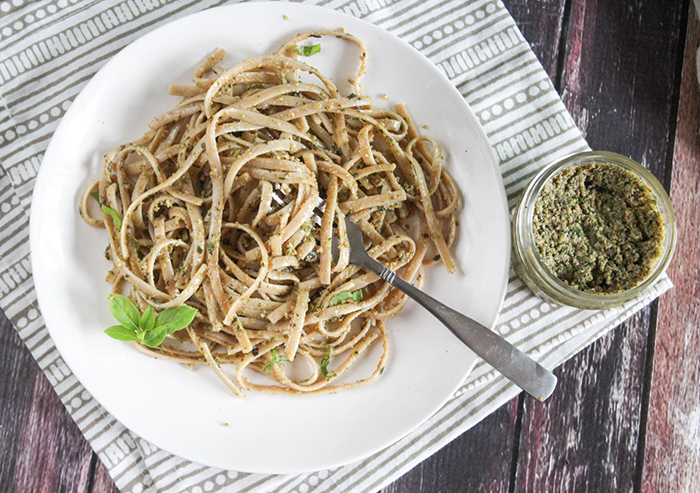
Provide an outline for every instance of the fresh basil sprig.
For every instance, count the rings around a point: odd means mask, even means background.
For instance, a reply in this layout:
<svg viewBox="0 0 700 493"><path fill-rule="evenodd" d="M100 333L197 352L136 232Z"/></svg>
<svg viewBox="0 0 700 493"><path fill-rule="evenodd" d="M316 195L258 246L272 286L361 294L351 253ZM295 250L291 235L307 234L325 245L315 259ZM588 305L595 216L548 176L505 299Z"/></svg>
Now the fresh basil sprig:
<svg viewBox="0 0 700 493"><path fill-rule="evenodd" d="M349 291L343 291L335 295L331 299L331 305L334 306L339 304L345 301L350 299L355 302L362 301L363 297L362 289L359 289L353 292Z"/></svg>
<svg viewBox="0 0 700 493"><path fill-rule="evenodd" d="M298 47L296 46L292 46L292 50L299 55L308 57L320 52L321 50L321 44L314 44L316 45Z"/></svg>
<svg viewBox="0 0 700 493"><path fill-rule="evenodd" d="M329 346L329 354L327 358L323 358L321 361L321 370L324 376L327 378L335 377L337 373L333 372L329 372L327 368L333 355L334 351L334 350L333 346Z"/></svg>
<svg viewBox="0 0 700 493"><path fill-rule="evenodd" d="M264 368L264 374L270 374L272 365L282 361L289 361L289 358L283 354L278 356L275 348L271 350L272 359L268 362Z"/></svg>
<svg viewBox="0 0 700 493"><path fill-rule="evenodd" d="M134 304L124 296L116 294L110 294L108 298L108 308L117 321L121 324L112 326L105 330L106 334L115 339L123 341L138 341L151 348L159 346L167 335L186 328L193 320L198 310L186 305L169 308L156 315L154 308L149 305L142 315Z"/></svg>

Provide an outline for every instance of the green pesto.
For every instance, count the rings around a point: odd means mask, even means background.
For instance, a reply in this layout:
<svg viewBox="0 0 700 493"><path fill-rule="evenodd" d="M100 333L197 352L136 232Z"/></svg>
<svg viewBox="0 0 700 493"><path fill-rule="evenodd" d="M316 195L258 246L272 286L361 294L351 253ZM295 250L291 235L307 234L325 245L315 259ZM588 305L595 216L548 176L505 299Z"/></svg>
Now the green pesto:
<svg viewBox="0 0 700 493"><path fill-rule="evenodd" d="M533 222L535 244L547 268L558 278L574 288L586 292L604 294L619 293L633 288L646 278L661 255L664 230L664 225L655 200L648 186L630 172L616 165L591 163L568 168L554 175L543 187L536 201Z"/></svg>

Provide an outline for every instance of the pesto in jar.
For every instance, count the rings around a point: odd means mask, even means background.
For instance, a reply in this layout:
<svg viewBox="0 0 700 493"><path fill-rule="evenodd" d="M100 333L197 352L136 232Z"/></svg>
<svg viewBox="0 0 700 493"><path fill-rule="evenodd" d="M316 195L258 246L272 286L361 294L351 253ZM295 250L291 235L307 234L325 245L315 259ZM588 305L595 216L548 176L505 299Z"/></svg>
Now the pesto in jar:
<svg viewBox="0 0 700 493"><path fill-rule="evenodd" d="M664 234L664 224L655 199L647 185L629 171L617 165L592 163L565 169L552 177L543 187L535 203L533 230L535 243L546 266L555 276L572 287L581 291L599 294L611 294L623 292L636 286L648 276L661 254Z"/></svg>

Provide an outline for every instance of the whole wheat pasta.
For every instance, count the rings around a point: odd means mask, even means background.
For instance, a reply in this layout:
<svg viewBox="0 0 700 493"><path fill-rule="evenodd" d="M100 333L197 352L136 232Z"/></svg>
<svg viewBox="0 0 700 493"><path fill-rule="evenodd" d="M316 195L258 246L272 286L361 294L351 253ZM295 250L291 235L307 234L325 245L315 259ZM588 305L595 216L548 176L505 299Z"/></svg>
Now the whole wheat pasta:
<svg viewBox="0 0 700 493"><path fill-rule="evenodd" d="M237 396L243 389L271 393L302 394L337 391L368 384L380 377L390 355L385 319L399 312L408 298L375 275L348 263L349 250L343 218L346 214L362 228L370 255L411 282L423 283L423 266L442 261L451 272L456 266L449 249L455 238L459 191L442 165L443 153L435 140L420 135L405 106L399 104L394 112L373 107L372 99L361 92L368 53L363 43L348 33L331 31L300 34L273 54L249 59L225 71L220 65L227 53L217 48L194 73L194 86L173 86L170 93L183 99L170 111L153 119L142 139L116 147L106 155L100 177L86 188L79 209L87 224L106 228L109 238L107 257L115 264L108 277L114 293L129 287L128 296L141 311L152 305L157 312L183 303L198 309L195 319L187 328L168 336L158 348L139 346L141 352L190 365L207 364ZM303 61L304 45L322 36L334 36L355 43L361 53L352 93L342 96L331 80ZM381 344L384 349L373 374L349 383L342 378L372 344ZM247 376L251 370L270 377L268 384L253 383ZM333 237L338 239L338 255L331 255Z"/></svg>

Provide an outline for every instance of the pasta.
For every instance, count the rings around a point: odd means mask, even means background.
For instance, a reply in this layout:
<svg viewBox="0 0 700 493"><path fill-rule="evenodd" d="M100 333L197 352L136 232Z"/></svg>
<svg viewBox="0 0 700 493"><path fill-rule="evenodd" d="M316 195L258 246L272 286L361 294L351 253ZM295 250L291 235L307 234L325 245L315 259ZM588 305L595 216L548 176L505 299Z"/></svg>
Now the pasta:
<svg viewBox="0 0 700 493"><path fill-rule="evenodd" d="M371 98L361 93L368 52L362 42L346 32L321 31L297 35L272 55L251 58L225 71L219 64L227 53L217 48L194 72L194 86L171 86L170 94L182 97L174 109L151 120L147 132L138 140L115 148L107 154L98 180L88 186L80 201L80 213L89 224L107 229L109 242L105 255L114 263L107 277L115 294L129 288L128 298L143 312L150 304L156 311L185 304L199 310L193 322L154 348L136 344L145 354L192 365L207 364L236 395L243 396L243 390L290 394L333 392L368 384L378 379L389 359L389 342L385 321L401 311L408 298L373 274L349 264L348 244L343 219L346 215L361 227L369 253L408 281L423 285L424 266L442 262L451 273L456 268L450 249L457 231L458 188L441 164L443 157L439 144L419 132L405 107L399 103L394 112L374 107ZM321 36L335 36L355 44L361 53L352 93L343 97L331 80L303 61L304 45ZM372 374L347 383L343 378L364 352L377 343L383 346L382 354ZM251 369L270 379L249 379ZM336 259L330 246L335 235L338 243Z"/></svg>

